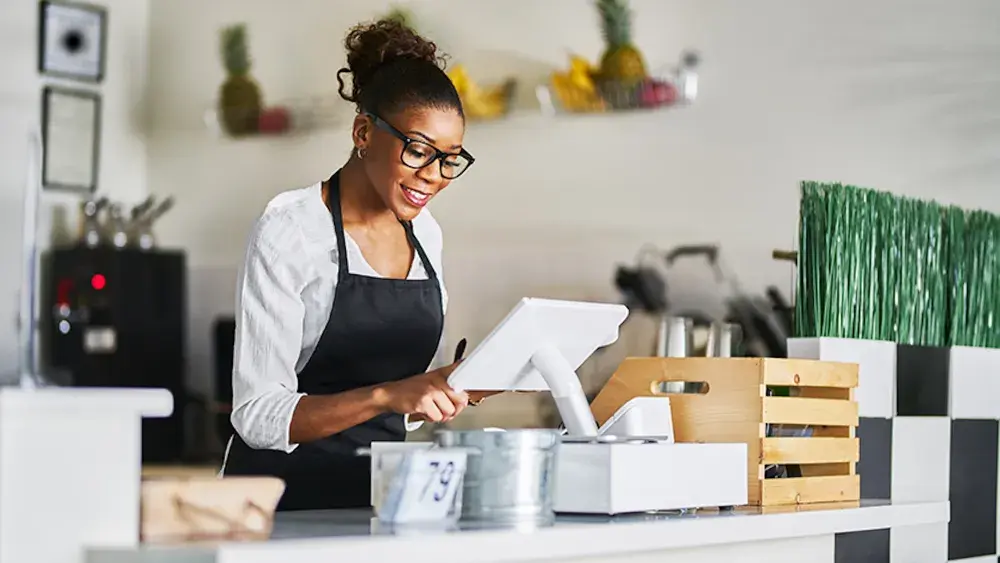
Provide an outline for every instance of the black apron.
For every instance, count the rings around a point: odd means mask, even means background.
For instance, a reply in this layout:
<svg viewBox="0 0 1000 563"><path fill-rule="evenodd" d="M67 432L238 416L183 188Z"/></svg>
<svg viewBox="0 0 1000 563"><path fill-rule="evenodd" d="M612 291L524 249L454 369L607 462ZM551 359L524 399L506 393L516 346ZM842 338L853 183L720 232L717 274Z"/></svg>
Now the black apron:
<svg viewBox="0 0 1000 563"><path fill-rule="evenodd" d="M338 247L339 273L330 317L311 357L298 376L299 391L311 395L334 394L362 387L398 380L425 372L435 355L443 328L442 298L437 275L409 223L403 223L405 234L427 272L427 279L387 279L350 273L341 210L338 171L329 181L328 194ZM370 507L370 457L355 455L358 448L368 448L373 441L404 441L406 432L401 414L385 413L340 433L313 442L300 444L292 453L250 448L237 434L233 436L223 475L267 475L281 477L287 485L277 510Z"/></svg>

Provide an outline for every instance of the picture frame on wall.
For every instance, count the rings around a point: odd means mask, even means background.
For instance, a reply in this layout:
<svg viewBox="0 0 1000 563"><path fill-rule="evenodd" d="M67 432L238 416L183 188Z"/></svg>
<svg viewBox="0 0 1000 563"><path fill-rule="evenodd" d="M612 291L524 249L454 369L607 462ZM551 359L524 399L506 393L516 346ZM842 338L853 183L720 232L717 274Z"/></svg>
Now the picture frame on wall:
<svg viewBox="0 0 1000 563"><path fill-rule="evenodd" d="M50 86L46 86L42 94L42 142L43 146L42 169L42 185L44 189L88 193L94 192L97 187L100 152L101 120L101 96L95 92Z"/></svg>
<svg viewBox="0 0 1000 563"><path fill-rule="evenodd" d="M108 17L107 10L101 6L58 0L42 0L39 4L39 72L50 76L92 83L101 83L105 77Z"/></svg>

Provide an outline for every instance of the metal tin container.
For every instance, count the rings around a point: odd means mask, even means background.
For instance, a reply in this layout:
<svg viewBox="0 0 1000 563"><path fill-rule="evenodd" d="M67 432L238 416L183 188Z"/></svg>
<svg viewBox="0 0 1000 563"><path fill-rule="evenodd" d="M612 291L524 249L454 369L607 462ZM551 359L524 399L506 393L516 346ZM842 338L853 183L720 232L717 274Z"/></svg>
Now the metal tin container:
<svg viewBox="0 0 1000 563"><path fill-rule="evenodd" d="M732 357L734 352L739 344L742 334L741 325L721 322L713 322L710 327L709 337L706 351L706 355L710 357L720 357L725 358Z"/></svg>
<svg viewBox="0 0 1000 563"><path fill-rule="evenodd" d="M693 322L692 318L673 316L665 314L660 318L660 325L658 329L656 355L658 357L687 357L692 355L693 349Z"/></svg>
<svg viewBox="0 0 1000 563"><path fill-rule="evenodd" d="M554 501L556 465L560 434L558 430L538 429L520 429L505 431L454 431L444 430L436 433L435 442L439 447L462 448L468 452L468 461L463 483L460 520L465 521L484 521L506 523L530 522L534 524L548 525L554 521Z"/></svg>

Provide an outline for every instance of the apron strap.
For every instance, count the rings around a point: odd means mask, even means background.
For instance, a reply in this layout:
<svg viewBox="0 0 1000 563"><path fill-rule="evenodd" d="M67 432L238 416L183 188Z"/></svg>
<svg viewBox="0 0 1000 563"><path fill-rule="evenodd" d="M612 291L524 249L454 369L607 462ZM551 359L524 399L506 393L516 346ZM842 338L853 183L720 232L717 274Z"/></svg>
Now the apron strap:
<svg viewBox="0 0 1000 563"><path fill-rule="evenodd" d="M329 207L334 224L335 238L337 239L338 257L338 280L341 281L346 278L349 273L349 268L347 255L346 240L343 224L340 197L340 189L339 182L340 172L338 169L328 181L328 199Z"/></svg>
<svg viewBox="0 0 1000 563"><path fill-rule="evenodd" d="M419 257L430 280L437 280L437 276L434 268L427 256L421 244L415 235L411 222L401 222L406 233L408 239Z"/></svg>

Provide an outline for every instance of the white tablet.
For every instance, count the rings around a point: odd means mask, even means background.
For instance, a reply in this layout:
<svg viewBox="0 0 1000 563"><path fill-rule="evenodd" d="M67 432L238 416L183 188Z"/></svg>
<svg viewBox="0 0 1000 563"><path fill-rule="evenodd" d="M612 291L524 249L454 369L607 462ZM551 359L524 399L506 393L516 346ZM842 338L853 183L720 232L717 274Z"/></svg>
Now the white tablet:
<svg viewBox="0 0 1000 563"><path fill-rule="evenodd" d="M575 371L598 349L613 343L618 339L620 326L628 316L628 309L623 305L530 298L523 298L449 377L449 385L458 390L551 391L568 430L576 434L596 435L596 424L581 419L593 419ZM586 406L586 413L580 412Z"/></svg>

